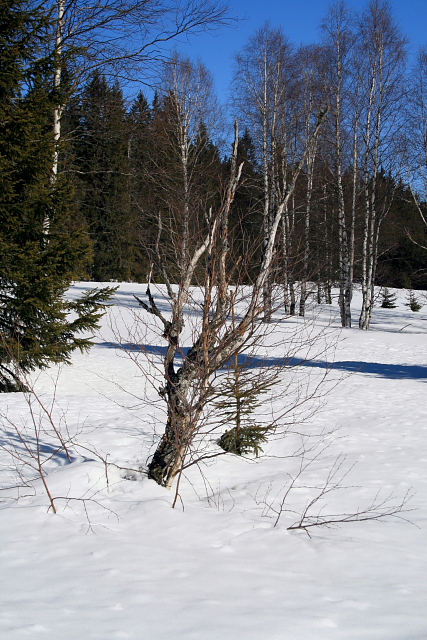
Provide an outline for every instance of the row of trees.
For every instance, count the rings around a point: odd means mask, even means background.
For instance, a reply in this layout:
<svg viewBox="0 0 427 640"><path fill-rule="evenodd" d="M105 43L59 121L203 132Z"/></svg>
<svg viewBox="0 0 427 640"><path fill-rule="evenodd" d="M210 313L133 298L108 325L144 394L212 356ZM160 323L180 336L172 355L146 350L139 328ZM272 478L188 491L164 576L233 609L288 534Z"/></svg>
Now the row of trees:
<svg viewBox="0 0 427 640"><path fill-rule="evenodd" d="M280 284L285 311L304 315L309 282L317 282L317 300L331 301L331 284L339 283L342 326L351 326L351 303L354 280L362 284L363 306L358 326L369 329L375 285L426 287L424 251L410 241L425 245L421 180L426 165L425 52L421 52L414 72L405 74L405 40L399 33L386 2L373 2L358 20L341 1L331 8L322 24L322 44L295 49L280 30L264 25L237 56L232 93L233 111L243 132L239 140L238 159L243 162L241 178L230 214L232 232L230 260L245 270L248 283L255 278L277 206L322 111L329 111L315 145L300 172L291 201L282 216L280 237L264 292L267 321L271 313L273 285ZM113 85L99 72L91 76L79 98L69 104L63 118L68 145L59 168L73 178L80 217L94 243L94 258L90 276L95 280L146 280L151 268L149 253L161 227L162 243L168 246L168 262L174 265L175 281L183 269L179 262L204 228L209 209L220 201L230 163L219 142L224 129L210 74L200 62L195 64L175 54L163 64L153 105L149 105L142 94L129 106L117 81Z"/></svg>
<svg viewBox="0 0 427 640"><path fill-rule="evenodd" d="M288 179L288 174L301 154L301 144L313 129L317 113L327 105L329 113L317 143L308 157L291 208L284 214L282 251L284 264L285 305L292 311L294 276L287 266L299 256L301 285L299 312L303 316L307 294L306 281L312 278L339 282L342 326L351 327L351 302L354 277L362 284L363 304L358 326L368 330L373 306L378 260L381 252L391 247L383 244L381 234L383 222L397 207L401 210L405 225L410 226L410 208L402 203L411 202L410 191L403 185L410 166L414 176L426 165L419 148L425 148L426 138L418 134L416 154L413 139L425 124L425 111L417 107L426 90L418 80L425 72L425 56L422 52L412 77L405 74L406 43L394 21L389 5L384 2L371 2L361 16L354 16L342 1L330 8L322 24L322 43L295 50L280 30L276 30L267 25L255 34L238 56L232 101L244 121L249 124L263 178L264 230L268 236L276 201ZM317 267L313 267L313 256L317 256ZM266 300L271 293L266 289Z"/></svg>

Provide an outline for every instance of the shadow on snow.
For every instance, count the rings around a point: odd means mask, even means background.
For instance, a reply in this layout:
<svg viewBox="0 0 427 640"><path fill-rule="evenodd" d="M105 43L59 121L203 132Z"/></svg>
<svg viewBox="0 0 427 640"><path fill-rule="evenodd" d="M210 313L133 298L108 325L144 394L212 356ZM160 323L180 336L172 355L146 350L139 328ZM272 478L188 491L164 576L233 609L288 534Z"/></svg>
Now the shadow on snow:
<svg viewBox="0 0 427 640"><path fill-rule="evenodd" d="M391 379L412 379L427 380L427 366L377 363L360 361L348 361L328 362L320 360L305 360L294 357L274 358L241 355L239 357L239 366L244 364L248 367L253 368L264 366L279 367L292 367L299 366L335 370L340 370L351 373L359 373ZM108 348L134 352L139 352L161 357L166 356L167 346L141 345L126 343L103 342L96 345L102 348ZM190 348L181 348L181 357L185 357Z"/></svg>

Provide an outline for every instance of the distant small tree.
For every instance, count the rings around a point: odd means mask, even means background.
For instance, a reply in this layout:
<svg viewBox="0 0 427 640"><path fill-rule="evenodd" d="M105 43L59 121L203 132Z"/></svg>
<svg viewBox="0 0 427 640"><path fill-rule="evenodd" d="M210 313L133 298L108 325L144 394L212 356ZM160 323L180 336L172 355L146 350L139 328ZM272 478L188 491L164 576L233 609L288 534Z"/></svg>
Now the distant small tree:
<svg viewBox="0 0 427 640"><path fill-rule="evenodd" d="M397 305L395 304L396 300L397 299L395 294L391 293L388 288L384 288L382 291L382 297L381 308L391 309L396 308Z"/></svg>
<svg viewBox="0 0 427 640"><path fill-rule="evenodd" d="M411 311L416 312L420 311L422 307L422 305L420 304L418 299L414 293L412 289L410 289L407 294L407 298L408 302L405 303L405 306L409 307Z"/></svg>

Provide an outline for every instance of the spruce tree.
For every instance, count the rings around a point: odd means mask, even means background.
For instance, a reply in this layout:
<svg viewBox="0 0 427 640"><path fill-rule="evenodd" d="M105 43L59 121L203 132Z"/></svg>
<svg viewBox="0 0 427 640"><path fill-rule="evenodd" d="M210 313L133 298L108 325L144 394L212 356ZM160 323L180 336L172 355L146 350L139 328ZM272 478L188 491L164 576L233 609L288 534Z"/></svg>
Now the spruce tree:
<svg viewBox="0 0 427 640"><path fill-rule="evenodd" d="M412 288L408 290L407 297L408 302L404 304L406 305L405 306L409 307L411 311L416 312L420 311L422 307L417 297L414 293L413 289Z"/></svg>
<svg viewBox="0 0 427 640"><path fill-rule="evenodd" d="M122 91L118 85L110 86L102 75L95 73L83 92L81 102L73 108L78 110L78 126L76 130L74 167L78 171L76 184L81 211L87 223L94 250L91 278L96 281L128 281L134 279L137 220L131 205L129 146L130 142L129 127ZM76 119L72 111L67 117Z"/></svg>
<svg viewBox="0 0 427 640"><path fill-rule="evenodd" d="M228 365L228 373L219 389L219 396L215 403L215 408L226 425L234 425L224 433L218 441L218 445L227 452L242 456L253 454L257 457L263 452L261 445L268 440L268 434L274 430L274 425L258 422L254 415L255 410L263 404L262 395L268 392L278 380L278 375L275 368L261 367L254 367L250 360L242 356L241 362L237 354Z"/></svg>
<svg viewBox="0 0 427 640"><path fill-rule="evenodd" d="M127 118L129 137L130 187L131 209L136 228L135 239L136 240L133 276L137 281L145 281L150 270L149 257L142 247L156 232L156 227L153 223L152 210L156 208L152 206L153 192L150 177L149 166L152 141L151 129L152 125L152 112L147 100L141 91L131 106Z"/></svg>
<svg viewBox="0 0 427 640"><path fill-rule="evenodd" d="M256 160L255 146L247 127L239 140L237 163L242 164L241 185L236 194L230 217L230 226L232 230L232 245L231 250L232 258L236 264L243 259L245 264L240 267L246 269L249 283L256 276L259 264L262 248L260 241L263 217L263 208L262 199L263 195L262 182L262 175ZM230 159L226 157L223 163L223 171L226 176L230 168Z"/></svg>
<svg viewBox="0 0 427 640"><path fill-rule="evenodd" d="M381 308L385 308L390 309L396 308L397 305L395 304L396 300L397 299L395 294L391 293L387 287L385 287L382 292L382 297Z"/></svg>
<svg viewBox="0 0 427 640"><path fill-rule="evenodd" d="M52 163L55 149L52 128L53 109L57 98L53 80L53 59L42 57L46 19L25 0L7 1L0 3L0 60L3 72L0 79L0 392L22 390L25 374L37 368L47 367L51 362L69 362L72 351L88 349L92 344L89 338L77 337L82 332L95 329L103 308L103 303L111 294L111 288L92 292L73 302L64 301L64 294L71 281L78 277L77 266L83 263L89 248L81 229L70 230L72 192L64 177L52 177ZM74 319L68 318L71 311Z"/></svg>

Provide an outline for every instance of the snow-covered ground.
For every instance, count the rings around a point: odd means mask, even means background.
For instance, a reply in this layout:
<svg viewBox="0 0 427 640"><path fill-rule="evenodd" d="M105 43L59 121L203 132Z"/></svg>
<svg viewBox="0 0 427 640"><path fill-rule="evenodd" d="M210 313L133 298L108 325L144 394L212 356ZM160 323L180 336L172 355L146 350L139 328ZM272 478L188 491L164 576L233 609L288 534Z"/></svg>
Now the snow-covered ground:
<svg viewBox="0 0 427 640"><path fill-rule="evenodd" d="M427 425L425 385L427 381L427 305L416 314L404 306L406 292L399 292L398 309L374 309L371 331L340 330L335 307L322 306L310 335L325 329L311 351L316 361L293 370L310 389L324 376L326 363L334 363L323 390L328 391L320 411L305 425L295 424L293 430L313 434L334 432L324 438L325 449L300 478L298 487L291 491L276 527L274 513L300 464L293 455L299 443L296 434L274 440L265 449L266 457L256 461L225 455L199 470L193 466L182 480L177 508L171 509L174 493L162 488L137 471L144 466L162 424L161 405L132 359L114 347L118 340L114 325L128 343L124 327L132 324L133 293L143 294L143 285L121 285L108 319L104 318L97 345L87 355L75 354L73 366L41 374L34 387L46 408L56 383L55 424L81 445L71 448L72 465L63 454L55 455L55 439L42 433L39 450L46 462L47 482L59 513L53 515L40 479L21 492L20 500L11 499L18 489L0 493L0 639L5 640L32 639L67 640L131 638L138 640L426 640L426 533ZM401 519L350 523L334 528L313 527L308 532L287 529L315 494L341 452L346 456L338 473L351 469L340 489L328 495L322 514L353 513L394 494L389 504L398 504L410 490L414 495ZM20 440L20 433L33 453L38 451L23 394L2 394L0 400L6 432L1 432L0 477L3 485L22 484L15 472L29 475L29 467L18 460L16 470L5 449L12 447L27 462L31 461ZM269 339L268 357L285 356L290 333L305 327L301 319L284 320ZM150 331L138 338L152 347L162 344ZM272 398L276 410L288 401L287 395ZM353 314L356 319L361 296L356 293ZM35 421L38 425L40 406L33 404ZM291 356L302 356L295 341ZM142 402L145 392L152 403ZM86 285L76 285L72 294Z"/></svg>

